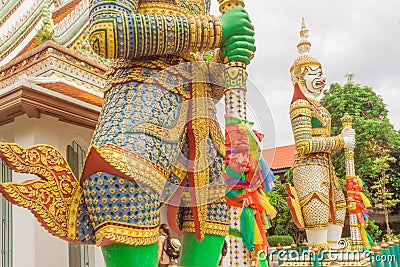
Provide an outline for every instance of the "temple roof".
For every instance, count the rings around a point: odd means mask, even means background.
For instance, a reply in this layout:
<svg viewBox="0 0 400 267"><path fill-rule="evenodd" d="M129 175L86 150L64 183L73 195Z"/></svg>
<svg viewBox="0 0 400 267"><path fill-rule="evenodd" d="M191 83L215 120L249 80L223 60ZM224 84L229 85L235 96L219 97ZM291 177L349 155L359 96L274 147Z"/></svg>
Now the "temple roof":
<svg viewBox="0 0 400 267"><path fill-rule="evenodd" d="M293 145L290 145L279 147L267 149L262 152L265 160L266 160L270 167L273 171L281 170L285 170L285 171L293 166L295 152L296 150L294 143Z"/></svg>
<svg viewBox="0 0 400 267"><path fill-rule="evenodd" d="M64 95L69 96L74 98L96 106L101 107L103 103L103 98L101 97L79 89L74 86L64 82L64 81L60 80L58 81L44 82L39 84L43 87L51 90L52 91L60 93Z"/></svg>
<svg viewBox="0 0 400 267"><path fill-rule="evenodd" d="M74 10L82 0L70 0L65 4L56 9L52 12L52 16L54 24L56 24L60 22L62 20Z"/></svg>
<svg viewBox="0 0 400 267"><path fill-rule="evenodd" d="M105 85L105 73L107 66L83 55L64 46L57 44L52 41L47 41L14 59L0 68L0 125L12 122L14 118L25 113L30 117L38 118L42 114L54 116L63 121L94 129L103 101L103 95L102 90Z"/></svg>
<svg viewBox="0 0 400 267"><path fill-rule="evenodd" d="M37 38L33 38L19 53L16 57L18 57L26 53L27 52L28 52L34 48L40 45L40 44Z"/></svg>
<svg viewBox="0 0 400 267"><path fill-rule="evenodd" d="M46 84L36 84L31 82L30 77L24 76L20 76L17 81L0 95L0 126L6 124L13 122L16 117L25 114L30 118L39 118L44 114L58 118L61 121L81 126L90 129L94 129L96 125L101 108L90 104L85 101L80 101L74 97L70 97L45 88Z"/></svg>
<svg viewBox="0 0 400 267"><path fill-rule="evenodd" d="M82 44L84 40L83 36L87 36L87 31L89 24L89 0L52 1L48 0L35 0L31 1L25 0L4 0L0 5L0 66L5 64L36 47L40 44L37 37L40 29L44 23L51 23L55 25L51 35L52 40L73 50L81 49L76 43ZM85 55L106 64L108 62L93 53L85 53ZM88 45L84 44L85 48Z"/></svg>
<svg viewBox="0 0 400 267"><path fill-rule="evenodd" d="M95 54L91 49L87 41L87 32L89 16L89 0L71 0L67 1L59 0L5 0L0 3L0 65L0 125L11 122L17 117L25 113L30 117L40 117L40 114L46 114L57 117L61 120L89 128L94 128L103 100L103 90L106 82L105 73L108 68L108 61ZM38 34L43 24L48 25L55 25L48 39L53 39L44 42L38 39Z"/></svg>

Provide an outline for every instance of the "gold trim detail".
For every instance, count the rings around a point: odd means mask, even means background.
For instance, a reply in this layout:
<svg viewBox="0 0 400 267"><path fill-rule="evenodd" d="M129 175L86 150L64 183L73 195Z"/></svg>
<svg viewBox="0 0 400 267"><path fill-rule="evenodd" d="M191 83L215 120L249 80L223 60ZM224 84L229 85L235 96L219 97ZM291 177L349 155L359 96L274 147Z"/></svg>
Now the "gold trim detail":
<svg viewBox="0 0 400 267"><path fill-rule="evenodd" d="M216 145L218 151L225 159L225 152L226 150L224 141L222 133L219 126L217 122L217 120L210 120L210 133L212 138Z"/></svg>
<svg viewBox="0 0 400 267"><path fill-rule="evenodd" d="M133 179L137 182L147 185L161 195L165 183L168 176L167 172L156 165L156 164L137 155L124 150L118 146L114 145L109 145L98 147L93 145L93 147L104 160L117 170L125 174ZM143 175L146 174L146 177Z"/></svg>
<svg viewBox="0 0 400 267"><path fill-rule="evenodd" d="M303 207L308 204L311 200L316 198L316 197L324 204L329 207L330 205L329 199L320 192L315 192L313 193L308 195L301 200L300 201L300 206Z"/></svg>
<svg viewBox="0 0 400 267"><path fill-rule="evenodd" d="M76 232L77 228L76 221L77 221L78 209L80 202L81 199L83 195L83 188L79 187L75 189L75 190L72 198L68 216L68 238L71 240L76 240Z"/></svg>
<svg viewBox="0 0 400 267"><path fill-rule="evenodd" d="M183 7L179 6L175 4L159 2L154 3L152 2L143 2L138 5L137 9L137 13L148 14L163 15L180 16L187 15L185 16L192 15L193 15L193 13L190 9ZM191 7L195 5L200 9L200 13L201 15L205 15L205 10L201 0L199 1L192 1L184 0L184 1L187 6L187 7ZM192 2L197 2L195 3Z"/></svg>
<svg viewBox="0 0 400 267"><path fill-rule="evenodd" d="M69 230L68 219L71 218L70 208L74 198L81 190L78 182L62 153L54 147L47 145L37 145L27 148L23 148L17 144L13 143L0 143L0 156L12 170L23 173L35 174L42 179L27 181L23 183L17 183L13 182L0 184L0 189L6 199L15 204L29 209L37 218L44 228L54 235L66 240L68 240L68 234ZM76 241L75 237L69 241Z"/></svg>
<svg viewBox="0 0 400 267"><path fill-rule="evenodd" d="M222 236L227 236L229 233L229 226L228 224L224 224L206 221L202 223L202 227L204 232L204 234L208 234ZM184 221L182 225L182 231L185 232L189 232L194 233L195 231L194 222L192 221Z"/></svg>
<svg viewBox="0 0 400 267"><path fill-rule="evenodd" d="M296 189L291 185L287 183L286 186L286 190L288 195L287 200L289 204L290 211L295 221L296 226L302 231L305 227L304 219L302 213L300 202L297 193Z"/></svg>
<svg viewBox="0 0 400 267"><path fill-rule="evenodd" d="M197 201L196 205L204 205L212 202L214 202L212 203L221 202L221 198L225 196L227 186L225 184L223 185L208 185L200 188L196 188L196 190L201 192L201 195L207 195L206 202L202 203L202 202ZM185 190L182 194L182 202L185 203L191 203L191 197L190 192L189 190Z"/></svg>
<svg viewBox="0 0 400 267"><path fill-rule="evenodd" d="M109 240L119 243L138 246L139 245L148 245L153 244L158 242L159 235L159 231L158 227L150 229L134 229L118 225L107 225L99 227L101 228L96 231L96 245L100 246L103 242L105 243Z"/></svg>
<svg viewBox="0 0 400 267"><path fill-rule="evenodd" d="M210 133L208 108L205 102L207 98L207 92L205 89L209 88L206 83L196 82L192 84L192 124L195 146L194 173L195 197L196 205L199 203L197 207L198 218L200 226L200 237L203 238L206 231L207 205L202 203L207 203L208 197L207 190L200 190L198 189L208 187L209 183L209 171L207 159L208 149L206 142L204 142ZM192 67L194 68L193 73L196 81L206 81L205 69L203 64L197 64Z"/></svg>
<svg viewBox="0 0 400 267"><path fill-rule="evenodd" d="M187 15L191 15L191 12L187 9L183 8L179 6L168 3L164 3L160 2L154 3L148 2L150 3L142 3L139 5L137 9L137 13L145 14L164 15L178 16Z"/></svg>

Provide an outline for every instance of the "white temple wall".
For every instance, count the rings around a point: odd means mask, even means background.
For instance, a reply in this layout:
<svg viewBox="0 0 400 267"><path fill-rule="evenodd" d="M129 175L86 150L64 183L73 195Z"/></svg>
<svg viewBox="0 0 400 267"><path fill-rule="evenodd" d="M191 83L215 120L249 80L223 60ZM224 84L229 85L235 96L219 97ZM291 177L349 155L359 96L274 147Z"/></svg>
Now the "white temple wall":
<svg viewBox="0 0 400 267"><path fill-rule="evenodd" d="M5 142L3 141L12 142L14 141L14 126L11 124L8 124L0 126L0 142Z"/></svg>
<svg viewBox="0 0 400 267"><path fill-rule="evenodd" d="M35 266L35 224L34 217L26 210L17 206L13 206L13 262L16 267L23 266ZM24 147L34 145L34 120L28 120L21 116L22 117L16 119L11 125L14 126L14 138L13 142L17 142ZM35 179L33 175L22 174L13 172L13 181L20 182L29 179Z"/></svg>

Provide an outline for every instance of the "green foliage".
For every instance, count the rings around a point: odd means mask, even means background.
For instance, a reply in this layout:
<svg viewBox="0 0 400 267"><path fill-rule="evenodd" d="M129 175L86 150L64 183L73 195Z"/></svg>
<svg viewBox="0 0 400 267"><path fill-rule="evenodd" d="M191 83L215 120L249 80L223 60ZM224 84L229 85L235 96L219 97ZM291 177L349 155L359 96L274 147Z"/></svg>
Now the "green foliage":
<svg viewBox="0 0 400 267"><path fill-rule="evenodd" d="M276 235L287 234L287 226L290 221L290 217L288 213L289 208L285 198L286 194L284 187L280 182L276 182L274 190L269 193L270 201L271 205L277 210L277 215L271 222L272 226L270 232L271 232Z"/></svg>
<svg viewBox="0 0 400 267"><path fill-rule="evenodd" d="M288 204L286 200L287 195L285 185L278 181L275 184L274 190L269 193L270 201L271 205L277 210L277 214L275 218L271 222L271 227L268 231L269 234L274 235L285 235L289 234L295 238L297 243L303 238L303 233L300 231L298 229L294 222L289 210Z"/></svg>
<svg viewBox="0 0 400 267"><path fill-rule="evenodd" d="M355 84L351 82L354 75L348 77L349 82L343 85L335 83L330 86L330 89L325 92L320 104L328 109L332 117L332 135L336 135L340 134L342 127L341 118L347 111L353 118L353 127L356 132L355 162L357 173L363 181L365 181L367 190L372 186L375 179L375 175L373 169L373 161L386 153L398 159L400 155L400 140L399 133L395 131L387 116L388 112L387 106L383 101L382 97L376 94L371 87ZM333 158L334 163L337 175L343 184L345 175L345 162L343 153L336 153ZM390 176L391 182L389 186L389 191L399 193L400 185L400 166L397 164L394 174ZM368 192L365 193L370 196Z"/></svg>
<svg viewBox="0 0 400 267"><path fill-rule="evenodd" d="M349 73L345 75L346 78L348 83L352 83L355 75L354 73Z"/></svg>
<svg viewBox="0 0 400 267"><path fill-rule="evenodd" d="M388 187L390 191L394 193L393 197L396 199L400 199L400 146L400 135L398 132L397 134L394 142L396 149L389 154L397 160L397 161L393 163L390 163L390 167L387 171L387 175L389 176L389 180ZM396 213L400 212L400 204L393 208L393 209Z"/></svg>
<svg viewBox="0 0 400 267"><path fill-rule="evenodd" d="M41 44L47 41L48 39L49 41L51 37L50 35L47 31L42 28L43 29L41 29L37 31L37 35L36 38L37 38L39 43Z"/></svg>
<svg viewBox="0 0 400 267"><path fill-rule="evenodd" d="M282 246L290 246L294 241L293 237L289 235L273 235L271 236L267 236L267 240L269 244L271 247L275 247L279 244Z"/></svg>
<svg viewBox="0 0 400 267"><path fill-rule="evenodd" d="M54 26L50 10L49 9L50 0L46 0L42 10L43 24L42 28L41 29L37 31L37 38L40 44L44 43L45 41L53 39L52 38L52 37Z"/></svg>
<svg viewBox="0 0 400 267"><path fill-rule="evenodd" d="M377 177L377 179L374 183L370 188L374 193L375 198L376 196L375 202L381 204L375 208L384 209L389 209L397 205L400 201L399 199L394 198L394 193L388 190L388 184L390 180L390 175L386 174L388 169L390 168L390 163L394 163L397 161L395 158L388 155L383 156L375 159L373 163L373 170Z"/></svg>
<svg viewBox="0 0 400 267"><path fill-rule="evenodd" d="M376 204L375 202L375 207L384 211L387 231L387 235L391 237L392 233L389 223L389 213L391 209L397 205L400 201L399 199L394 198L394 193L389 191L388 187L389 179L389 175L386 174L389 168L391 163L395 163L397 161L395 158L388 155L384 155L374 160L372 168L377 179L374 183L370 188L374 193Z"/></svg>
<svg viewBox="0 0 400 267"><path fill-rule="evenodd" d="M284 177L286 182L292 184L293 184L293 168L290 168L289 170L285 172Z"/></svg>
<svg viewBox="0 0 400 267"><path fill-rule="evenodd" d="M379 225L375 224L375 221L371 220L368 221L368 226L367 231L369 235L370 235L373 240L377 241L382 239L382 231L379 227Z"/></svg>

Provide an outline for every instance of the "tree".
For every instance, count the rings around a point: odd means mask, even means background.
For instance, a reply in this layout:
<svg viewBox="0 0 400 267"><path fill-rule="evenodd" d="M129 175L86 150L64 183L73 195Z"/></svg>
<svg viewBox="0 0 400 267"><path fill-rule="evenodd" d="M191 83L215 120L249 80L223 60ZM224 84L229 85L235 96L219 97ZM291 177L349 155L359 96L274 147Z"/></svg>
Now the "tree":
<svg viewBox="0 0 400 267"><path fill-rule="evenodd" d="M297 244L300 244L304 236L304 232L300 231L295 224L291 215L288 204L286 200L287 195L285 185L278 181L275 184L274 190L269 193L268 194L270 198L270 202L273 207L277 210L277 214L275 218L271 222L271 227L268 231L269 235L291 235L294 239ZM285 177L287 176L285 172Z"/></svg>
<svg viewBox="0 0 400 267"><path fill-rule="evenodd" d="M388 176L389 174L389 182L388 187L394 194L394 198L399 199L400 199L400 178L399 180L400 174L400 135L398 131L397 136L395 143L395 147L397 147L398 148L389 154L397 160L393 163L389 163L390 167L387 171ZM395 213L399 213L400 211L400 205L398 205L392 209Z"/></svg>
<svg viewBox="0 0 400 267"><path fill-rule="evenodd" d="M354 73L349 73L345 75L345 79L346 78L348 83L352 83L355 75Z"/></svg>
<svg viewBox="0 0 400 267"><path fill-rule="evenodd" d="M371 220L368 220L368 229L367 229L369 234L373 240L381 240L382 235L382 231L376 223L375 225L375 221Z"/></svg>
<svg viewBox="0 0 400 267"><path fill-rule="evenodd" d="M341 121L342 116L347 112L353 117L353 127L356 133L355 163L357 175L366 182L366 189L370 188L373 184L375 177L372 167L374 159L379 158L383 155L388 154L399 159L400 153L400 142L399 133L395 131L387 116L388 114L387 106L383 101L382 97L376 94L371 87L358 85L352 82L354 75L350 74L346 76L349 82L343 85L336 83L332 84L329 89L325 93L320 103L328 109L331 114L332 120L332 134L336 135L340 133L342 128ZM334 163L337 175L343 182L345 175L345 162L343 153L336 153L333 158ZM396 174L389 176L400 190L400 167ZM373 197L367 192L368 197Z"/></svg>
<svg viewBox="0 0 400 267"><path fill-rule="evenodd" d="M388 236L392 234L389 224L389 210L395 206L400 202L400 199L394 198L394 194L388 190L387 185L390 181L389 176L386 172L390 167L390 163L394 163L397 161L395 158L388 155L384 155L384 156L374 159L373 170L377 177L377 181L375 181L373 186L369 189L376 192L374 194L376 198L376 208L382 209L384 212L387 232Z"/></svg>

